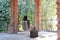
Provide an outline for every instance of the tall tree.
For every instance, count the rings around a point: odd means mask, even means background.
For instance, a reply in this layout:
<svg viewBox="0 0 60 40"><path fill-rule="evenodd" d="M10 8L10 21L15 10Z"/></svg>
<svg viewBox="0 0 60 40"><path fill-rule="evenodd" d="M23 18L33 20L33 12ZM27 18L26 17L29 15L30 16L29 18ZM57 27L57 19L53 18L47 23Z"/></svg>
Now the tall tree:
<svg viewBox="0 0 60 40"><path fill-rule="evenodd" d="M57 2L57 22L58 20L57 29L58 29L57 32L58 37L57 40L60 40L60 0L57 0L56 4Z"/></svg>
<svg viewBox="0 0 60 40"><path fill-rule="evenodd" d="M40 21L41 20L41 15L40 15L40 5L41 5L41 2L40 2L41 0L34 0L34 3L35 3L35 16L34 17L35 17L35 26L37 28L38 31L40 28L39 28L40 26L39 25L41 24L39 22L42 22ZM40 19L40 20L39 20Z"/></svg>
<svg viewBox="0 0 60 40"><path fill-rule="evenodd" d="M8 28L8 32L11 33L17 33L18 29L18 4L17 0L10 0L10 24Z"/></svg>

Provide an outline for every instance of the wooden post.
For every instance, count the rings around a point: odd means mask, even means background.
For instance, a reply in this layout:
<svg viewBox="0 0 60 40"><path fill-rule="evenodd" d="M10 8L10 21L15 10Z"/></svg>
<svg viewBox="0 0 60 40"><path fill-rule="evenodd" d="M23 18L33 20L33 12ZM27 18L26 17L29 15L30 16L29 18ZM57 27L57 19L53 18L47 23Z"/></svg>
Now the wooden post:
<svg viewBox="0 0 60 40"><path fill-rule="evenodd" d="M40 9L40 4L41 4L40 0L34 0L35 4L35 27L39 30L41 26L40 23L41 23L41 19L39 18L41 18Z"/></svg>
<svg viewBox="0 0 60 40"><path fill-rule="evenodd" d="M60 0L57 0L56 4L57 2L57 22L58 20L57 29L58 27L57 33L58 37L57 40L60 40Z"/></svg>
<svg viewBox="0 0 60 40"><path fill-rule="evenodd" d="M8 32L11 33L17 33L18 29L18 4L17 0L10 0L10 23L8 27Z"/></svg>

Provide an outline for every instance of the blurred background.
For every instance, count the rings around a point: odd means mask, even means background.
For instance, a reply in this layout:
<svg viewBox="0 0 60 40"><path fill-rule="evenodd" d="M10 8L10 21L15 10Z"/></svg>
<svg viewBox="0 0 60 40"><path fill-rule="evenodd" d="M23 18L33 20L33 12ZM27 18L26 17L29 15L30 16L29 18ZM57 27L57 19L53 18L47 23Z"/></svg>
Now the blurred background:
<svg viewBox="0 0 60 40"><path fill-rule="evenodd" d="M57 29L56 25L57 23L56 18L57 20L56 9L56 0L41 0L41 11L40 9L41 13L41 19L42 17L41 22L41 30L48 31L56 31ZM23 30L22 27L21 21L25 15L27 15L29 20L30 20L30 25L34 26L34 11L35 13L34 6L34 0L18 0L18 30L21 31ZM7 32L8 29L7 29L10 22L10 0L0 0L0 32Z"/></svg>

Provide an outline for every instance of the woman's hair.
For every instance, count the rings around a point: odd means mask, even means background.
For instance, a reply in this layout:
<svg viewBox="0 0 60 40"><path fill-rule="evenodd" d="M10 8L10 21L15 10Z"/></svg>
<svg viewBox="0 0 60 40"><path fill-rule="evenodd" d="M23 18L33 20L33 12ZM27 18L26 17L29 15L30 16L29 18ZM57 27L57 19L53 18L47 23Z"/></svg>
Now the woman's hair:
<svg viewBox="0 0 60 40"><path fill-rule="evenodd" d="M25 21L29 20L28 19L26 15L23 17L24 22Z"/></svg>

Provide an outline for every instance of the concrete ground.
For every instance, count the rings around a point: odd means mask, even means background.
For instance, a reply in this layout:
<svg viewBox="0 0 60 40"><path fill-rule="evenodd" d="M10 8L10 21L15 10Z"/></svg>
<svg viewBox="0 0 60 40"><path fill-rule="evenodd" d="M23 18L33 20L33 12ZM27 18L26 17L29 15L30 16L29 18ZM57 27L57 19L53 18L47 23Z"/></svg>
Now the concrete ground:
<svg viewBox="0 0 60 40"><path fill-rule="evenodd" d="M42 31L40 32L39 33L39 37L35 38L30 38L30 36L29 32L19 32L16 34L12 34L4 33L0 33L0 40L57 40L57 36L56 32L48 32Z"/></svg>

